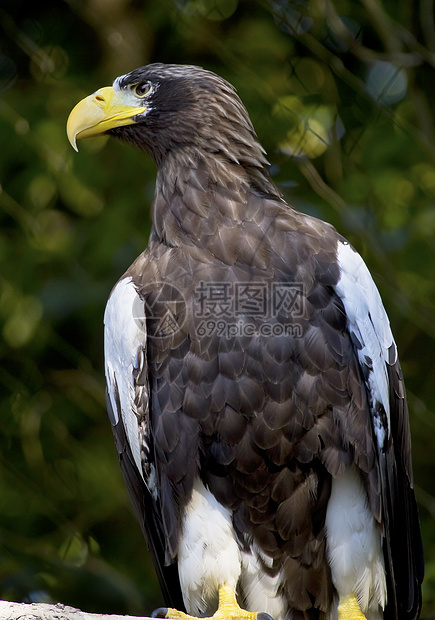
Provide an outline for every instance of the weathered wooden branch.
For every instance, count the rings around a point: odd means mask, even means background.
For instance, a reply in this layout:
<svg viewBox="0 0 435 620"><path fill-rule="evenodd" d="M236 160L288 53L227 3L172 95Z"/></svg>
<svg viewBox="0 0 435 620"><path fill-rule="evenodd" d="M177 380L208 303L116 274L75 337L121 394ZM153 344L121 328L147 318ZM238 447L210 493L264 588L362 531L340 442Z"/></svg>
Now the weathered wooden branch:
<svg viewBox="0 0 435 620"><path fill-rule="evenodd" d="M78 609L58 603L59 604L33 603L28 604L4 601L0 601L0 620L153 620L148 617L142 617L122 615L101 614L84 612Z"/></svg>

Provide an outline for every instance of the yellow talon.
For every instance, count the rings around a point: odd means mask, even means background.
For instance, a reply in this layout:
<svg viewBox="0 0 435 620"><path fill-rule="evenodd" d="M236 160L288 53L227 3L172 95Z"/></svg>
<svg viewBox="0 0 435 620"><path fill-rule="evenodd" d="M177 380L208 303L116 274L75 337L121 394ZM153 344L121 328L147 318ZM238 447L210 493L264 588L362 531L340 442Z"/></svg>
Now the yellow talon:
<svg viewBox="0 0 435 620"><path fill-rule="evenodd" d="M209 618L205 618L201 620L273 620L270 615L263 612L259 613L246 611L239 606L236 599L236 595L233 589L225 585L219 586L219 603L217 611ZM164 618L174 620L198 620L198 618L172 608L159 608L152 613L152 617Z"/></svg>
<svg viewBox="0 0 435 620"><path fill-rule="evenodd" d="M273 620L268 614L264 613L250 612L241 608L237 602L234 590L226 585L219 586L219 603L217 611L209 618L205 618L201 620ZM357 599L355 595L351 595L339 600L338 615L339 620L367 620L359 606ZM175 620L198 620L198 618L172 608L161 608L153 612L152 617L157 617Z"/></svg>
<svg viewBox="0 0 435 620"><path fill-rule="evenodd" d="M227 586L223 585L219 587L219 605L217 611L212 615L213 620L233 620L237 619L244 620L256 620L258 614L255 612L248 612L240 607L237 602L234 590Z"/></svg>
<svg viewBox="0 0 435 620"><path fill-rule="evenodd" d="M356 596L354 594L346 597L340 600L338 608L338 616L339 620L366 620L366 618L362 612L358 603Z"/></svg>

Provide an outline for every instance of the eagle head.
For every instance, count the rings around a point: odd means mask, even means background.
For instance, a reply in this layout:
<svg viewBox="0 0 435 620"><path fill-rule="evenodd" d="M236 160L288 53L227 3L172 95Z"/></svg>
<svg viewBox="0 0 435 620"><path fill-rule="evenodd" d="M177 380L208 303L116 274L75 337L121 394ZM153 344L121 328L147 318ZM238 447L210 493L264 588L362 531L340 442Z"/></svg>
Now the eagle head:
<svg viewBox="0 0 435 620"><path fill-rule="evenodd" d="M226 162L262 168L268 165L247 112L235 90L228 82L214 73L195 66L154 63L134 70L116 79L111 87L102 88L78 103L68 118L67 133L72 146L77 150L76 140L108 133L126 140L148 151L158 165L165 161L168 155L187 154L192 162L206 156L216 157L222 156Z"/></svg>

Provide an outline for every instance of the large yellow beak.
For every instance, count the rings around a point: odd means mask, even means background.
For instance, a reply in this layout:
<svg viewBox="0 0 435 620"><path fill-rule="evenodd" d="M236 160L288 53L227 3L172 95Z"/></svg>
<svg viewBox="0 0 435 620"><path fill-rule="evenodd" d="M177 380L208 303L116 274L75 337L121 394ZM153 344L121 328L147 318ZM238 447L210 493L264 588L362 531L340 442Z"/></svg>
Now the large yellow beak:
<svg viewBox="0 0 435 620"><path fill-rule="evenodd" d="M104 87L82 100L74 107L69 116L67 123L67 133L69 141L75 150L78 151L76 143L77 138L93 137L100 135L113 128L133 124L135 116L145 111L147 107L139 107L126 104L123 100L123 91L116 91L111 87Z"/></svg>

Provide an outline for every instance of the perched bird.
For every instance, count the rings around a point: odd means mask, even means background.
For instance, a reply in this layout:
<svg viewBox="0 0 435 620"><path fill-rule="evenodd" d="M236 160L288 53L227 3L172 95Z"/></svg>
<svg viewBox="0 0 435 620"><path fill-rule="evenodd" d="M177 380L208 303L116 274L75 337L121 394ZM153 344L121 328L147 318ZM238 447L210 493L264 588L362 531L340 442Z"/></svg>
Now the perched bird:
<svg viewBox="0 0 435 620"><path fill-rule="evenodd" d="M131 142L148 152L158 166L149 245L115 285L105 311L105 356L108 408L124 477L150 548L167 606L154 614L174 619L215 613L215 618L264 618L305 620L345 618L416 619L421 607L422 549L413 486L409 424L403 377L387 315L367 267L353 247L328 224L290 208L270 178L268 164L246 110L232 86L213 73L194 66L148 64L116 79L112 87L102 88L79 103L69 117L67 129L70 142L76 149L76 139L107 133Z"/></svg>

